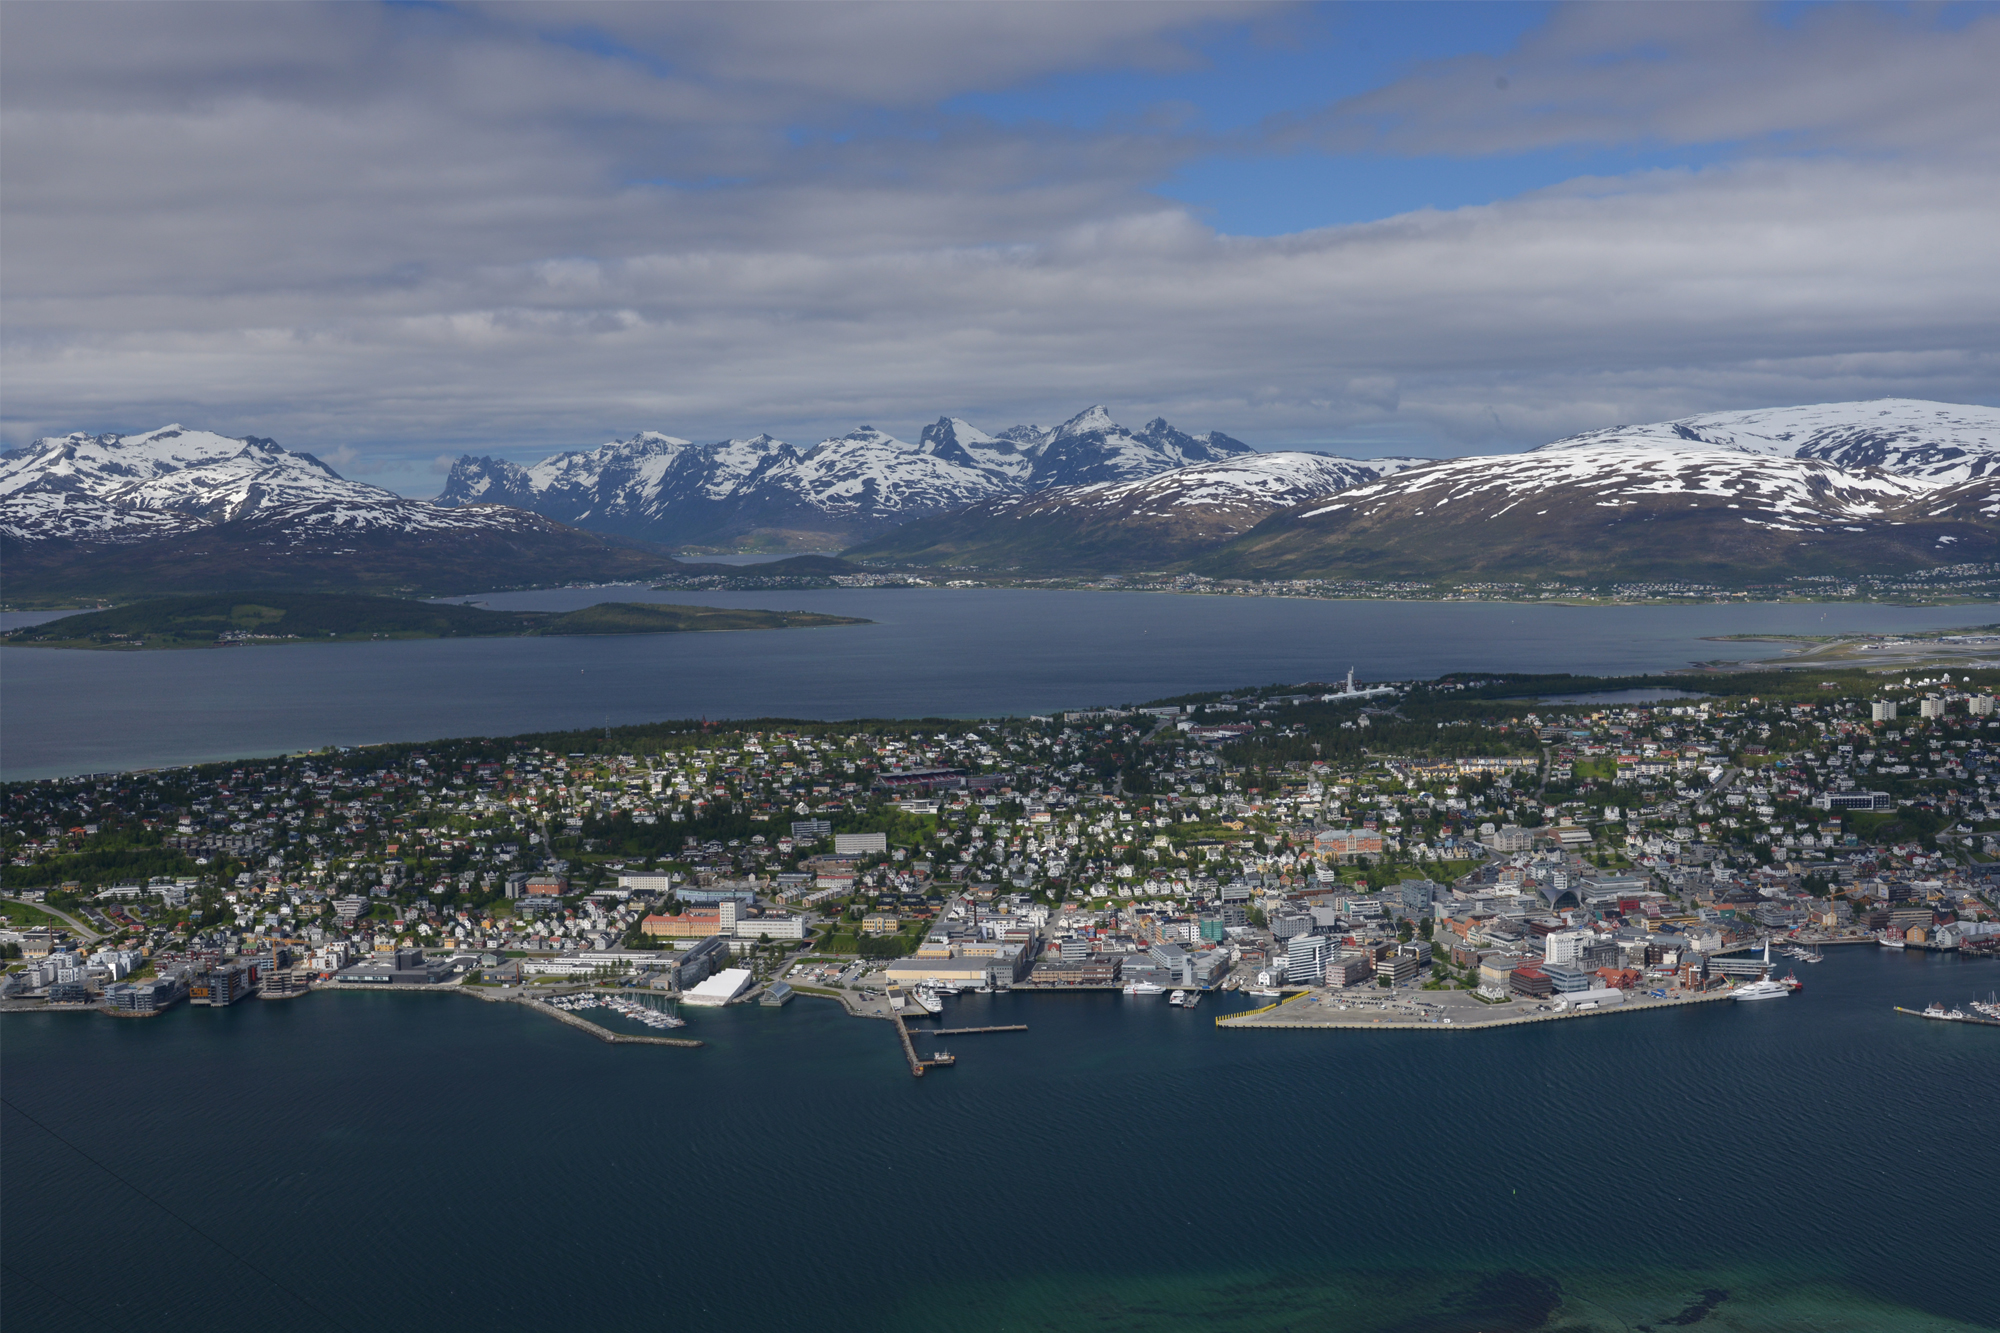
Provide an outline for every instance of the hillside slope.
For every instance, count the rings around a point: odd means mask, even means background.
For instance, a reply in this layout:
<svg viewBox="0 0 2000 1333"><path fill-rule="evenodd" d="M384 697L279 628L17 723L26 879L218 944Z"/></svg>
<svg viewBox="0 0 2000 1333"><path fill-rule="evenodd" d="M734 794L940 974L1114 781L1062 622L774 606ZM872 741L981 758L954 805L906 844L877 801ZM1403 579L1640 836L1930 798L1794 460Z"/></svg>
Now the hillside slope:
<svg viewBox="0 0 2000 1333"><path fill-rule="evenodd" d="M1800 575L1899 571L2000 558L1994 481L1984 478L1942 485L1920 477L1688 441L1620 438L1607 433L1526 454L1458 459L1421 466L1340 495L1330 503L1292 508L1194 562L1194 570L1214 577L1609 581L1678 579L1734 587Z"/></svg>
<svg viewBox="0 0 2000 1333"><path fill-rule="evenodd" d="M1052 488L1021 498L976 505L956 513L913 522L845 553L851 559L945 567L1067 573L1112 573L1177 567L1250 529L1269 514L1375 480L1407 460L1358 461L1296 451L1240 455L1160 473L1140 480Z"/></svg>

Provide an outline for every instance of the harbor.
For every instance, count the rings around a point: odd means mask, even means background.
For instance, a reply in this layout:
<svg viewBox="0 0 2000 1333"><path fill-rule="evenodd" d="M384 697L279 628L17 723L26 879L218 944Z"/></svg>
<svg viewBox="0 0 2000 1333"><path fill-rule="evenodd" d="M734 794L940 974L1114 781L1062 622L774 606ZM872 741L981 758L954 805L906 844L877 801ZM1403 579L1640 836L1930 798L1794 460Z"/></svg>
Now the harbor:
<svg viewBox="0 0 2000 1333"><path fill-rule="evenodd" d="M1710 991L1660 996L1624 993L1623 1001L1605 1003L1586 992L1577 1003L1512 1000L1487 1002L1470 992L1421 992L1379 999L1364 994L1351 997L1338 992L1302 991L1266 1008L1217 1017L1215 1027L1229 1029L1333 1029L1446 1031L1496 1028L1622 1013L1652 1012L1734 999L1733 986Z"/></svg>

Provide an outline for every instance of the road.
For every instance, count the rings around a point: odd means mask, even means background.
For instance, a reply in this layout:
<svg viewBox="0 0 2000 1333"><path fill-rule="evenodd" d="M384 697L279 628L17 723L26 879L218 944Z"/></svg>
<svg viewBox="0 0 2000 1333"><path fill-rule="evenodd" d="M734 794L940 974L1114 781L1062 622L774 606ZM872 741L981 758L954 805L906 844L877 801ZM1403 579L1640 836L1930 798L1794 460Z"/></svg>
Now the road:
<svg viewBox="0 0 2000 1333"><path fill-rule="evenodd" d="M45 904L28 903L12 899L0 899L0 902L7 902L40 911L55 917L69 925L78 938L87 943L93 942L104 937L102 933L95 930L71 915Z"/></svg>

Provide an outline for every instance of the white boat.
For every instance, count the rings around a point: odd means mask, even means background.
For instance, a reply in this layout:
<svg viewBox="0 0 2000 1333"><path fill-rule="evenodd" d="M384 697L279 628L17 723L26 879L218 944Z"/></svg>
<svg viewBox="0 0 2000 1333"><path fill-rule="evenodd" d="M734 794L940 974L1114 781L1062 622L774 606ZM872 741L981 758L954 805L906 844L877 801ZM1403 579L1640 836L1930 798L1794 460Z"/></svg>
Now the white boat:
<svg viewBox="0 0 2000 1333"><path fill-rule="evenodd" d="M1168 1003L1173 1006L1182 1006L1186 1003L1187 994L1186 990L1176 989L1170 994Z"/></svg>
<svg viewBox="0 0 2000 1333"><path fill-rule="evenodd" d="M1252 996L1263 998L1282 998L1283 991L1273 988L1250 988L1246 993Z"/></svg>
<svg viewBox="0 0 2000 1333"><path fill-rule="evenodd" d="M912 997L918 1007L928 1014L935 1015L940 1013L942 1009L941 997L937 989L929 983L920 983L912 990Z"/></svg>
<svg viewBox="0 0 2000 1333"><path fill-rule="evenodd" d="M1907 946L1903 939L1894 937L1885 932L1877 937L1877 943L1882 946L1894 949L1903 949Z"/></svg>
<svg viewBox="0 0 2000 1333"><path fill-rule="evenodd" d="M1201 999L1201 993L1198 991L1189 991L1183 1003L1183 1008L1192 1008L1197 1006Z"/></svg>
<svg viewBox="0 0 2000 1333"><path fill-rule="evenodd" d="M1124 994L1132 996L1145 996L1158 995L1164 993L1164 988L1155 983L1147 982L1131 982L1124 987Z"/></svg>
<svg viewBox="0 0 2000 1333"><path fill-rule="evenodd" d="M1732 999L1739 1002L1774 999L1788 997L1793 990L1783 982L1767 978L1752 982L1738 988L1733 992Z"/></svg>

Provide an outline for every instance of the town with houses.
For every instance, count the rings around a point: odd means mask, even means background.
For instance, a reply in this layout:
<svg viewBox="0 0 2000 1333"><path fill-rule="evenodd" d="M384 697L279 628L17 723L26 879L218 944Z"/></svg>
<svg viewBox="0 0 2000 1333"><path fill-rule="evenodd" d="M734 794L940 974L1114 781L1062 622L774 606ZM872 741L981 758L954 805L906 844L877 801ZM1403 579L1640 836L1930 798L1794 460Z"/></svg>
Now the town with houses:
<svg viewBox="0 0 2000 1333"><path fill-rule="evenodd" d="M1778 969L1838 944L1990 954L2000 942L2000 717L1990 683L1944 674L1768 672L1637 681L1497 676L1260 688L1020 719L666 724L554 736L335 749L257 761L10 784L5 789L0 1008L131 1016L353 989L443 989L531 1004L563 1017L601 1007L599 1032L686 1027L680 1007L827 997L862 1016L920 1020L957 992L1106 990L1191 1007L1212 996L1224 1024L1293 1026L1524 1021L1799 990Z"/></svg>

